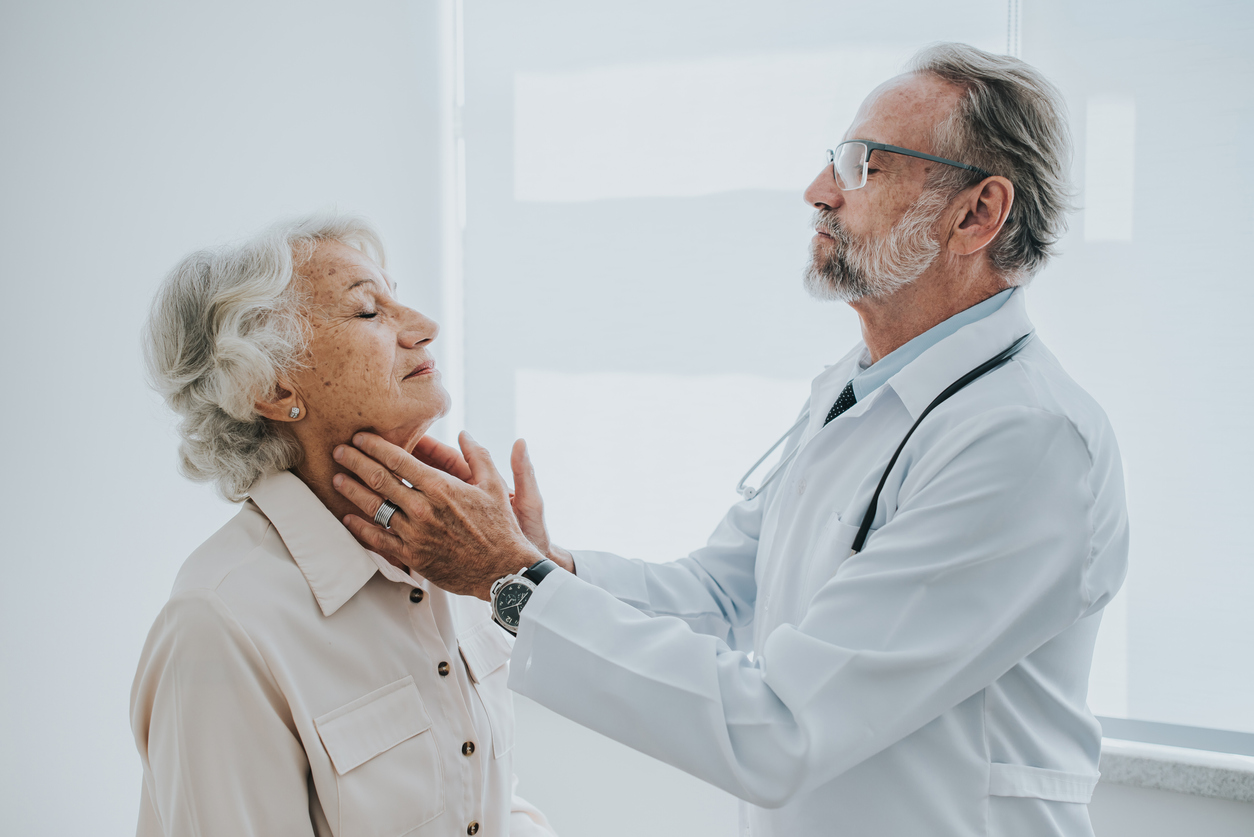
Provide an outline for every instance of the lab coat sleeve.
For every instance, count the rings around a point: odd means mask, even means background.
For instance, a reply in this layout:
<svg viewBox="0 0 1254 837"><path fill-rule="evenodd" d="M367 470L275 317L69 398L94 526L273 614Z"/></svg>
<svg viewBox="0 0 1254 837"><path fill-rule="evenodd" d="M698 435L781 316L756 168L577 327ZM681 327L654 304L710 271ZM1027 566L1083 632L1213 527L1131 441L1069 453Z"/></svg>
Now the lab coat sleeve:
<svg viewBox="0 0 1254 837"><path fill-rule="evenodd" d="M144 766L144 800L139 833L178 837L182 835L313 835L306 776L310 770L283 698L258 650L220 598L210 590L191 590L172 598L156 621L146 644L131 695L132 727Z"/></svg>
<svg viewBox="0 0 1254 837"><path fill-rule="evenodd" d="M517 795L518 780L516 775L512 782L511 798L510 827L509 833L510 837L556 837L556 833L545 816L538 808Z"/></svg>
<svg viewBox="0 0 1254 837"><path fill-rule="evenodd" d="M756 588L754 576L764 494L751 500L735 504L719 524L704 547L679 560L668 563L650 563L602 552L573 551L577 575L584 580L650 616L671 616L682 620L694 631L722 639L734 648L747 640L754 610Z"/></svg>
<svg viewBox="0 0 1254 837"><path fill-rule="evenodd" d="M813 556L831 562L832 576L817 592L801 624L779 626L766 639L762 654L753 659L671 617L651 617L569 574L551 574L523 612L509 686L547 707L760 806L775 807L816 788L911 733L996 680L1019 661L1097 606L1091 586L1094 518L1093 468L1085 443L1067 419L1031 408L1009 407L977 416L932 441L904 479L895 513L855 556Z"/></svg>

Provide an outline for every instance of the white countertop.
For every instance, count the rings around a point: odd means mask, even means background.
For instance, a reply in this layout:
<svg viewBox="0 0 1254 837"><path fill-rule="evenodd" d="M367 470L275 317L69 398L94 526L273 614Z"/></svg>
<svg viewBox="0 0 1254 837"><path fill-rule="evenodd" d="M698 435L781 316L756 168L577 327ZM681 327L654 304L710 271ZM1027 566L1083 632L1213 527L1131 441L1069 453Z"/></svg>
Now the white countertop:
<svg viewBox="0 0 1254 837"><path fill-rule="evenodd" d="M1109 738L1103 738L1100 766L1102 782L1163 790L1254 803L1254 756L1239 755Z"/></svg>

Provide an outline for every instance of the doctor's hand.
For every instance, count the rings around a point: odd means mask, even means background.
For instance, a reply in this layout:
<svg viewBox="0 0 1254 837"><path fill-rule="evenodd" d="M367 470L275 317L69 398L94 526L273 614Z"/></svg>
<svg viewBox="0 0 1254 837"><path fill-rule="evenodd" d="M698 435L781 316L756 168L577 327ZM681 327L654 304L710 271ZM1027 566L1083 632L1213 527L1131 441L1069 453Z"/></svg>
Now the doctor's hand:
<svg viewBox="0 0 1254 837"><path fill-rule="evenodd" d="M511 461L515 490L510 493L511 506L523 533L543 554L568 571L575 573L574 559L570 552L552 543L545 523L543 502L525 440L517 439L513 446ZM418 460L469 483L471 476L470 466L459 451L429 436L423 436L414 447L413 454Z"/></svg>
<svg viewBox="0 0 1254 837"><path fill-rule="evenodd" d="M470 480L463 481L423 462L373 433L356 433L352 446L340 445L332 452L336 461L358 477L338 473L333 481L337 490L365 513L365 518L350 514L344 518L344 524L363 545L385 557L404 564L449 592L488 599L492 583L502 576L522 570L544 557L524 534L511 508L509 491L486 450L464 433L458 438ZM386 498L397 506L387 530L371 521ZM414 487L404 486L402 477Z"/></svg>
<svg viewBox="0 0 1254 837"><path fill-rule="evenodd" d="M430 436L423 435L412 449L412 455L422 462L434 468L439 469L464 482L470 482L472 478L470 467L460 450L447 445Z"/></svg>
<svg viewBox="0 0 1254 837"><path fill-rule="evenodd" d="M551 543L544 515L544 506L525 440L519 439L514 443L511 455L511 466L514 478L515 491L511 496L512 507L522 530L529 540L547 557L569 572L576 573L572 553Z"/></svg>

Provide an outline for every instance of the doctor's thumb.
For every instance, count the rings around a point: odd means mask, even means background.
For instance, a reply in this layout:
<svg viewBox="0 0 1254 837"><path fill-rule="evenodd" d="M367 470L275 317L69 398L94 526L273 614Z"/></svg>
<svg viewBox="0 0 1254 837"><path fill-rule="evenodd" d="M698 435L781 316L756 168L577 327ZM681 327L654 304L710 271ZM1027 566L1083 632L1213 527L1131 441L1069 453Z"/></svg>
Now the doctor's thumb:
<svg viewBox="0 0 1254 837"><path fill-rule="evenodd" d="M463 431L459 434L458 442L471 473L470 483L479 487L502 482L489 453L486 448L475 441L468 432Z"/></svg>

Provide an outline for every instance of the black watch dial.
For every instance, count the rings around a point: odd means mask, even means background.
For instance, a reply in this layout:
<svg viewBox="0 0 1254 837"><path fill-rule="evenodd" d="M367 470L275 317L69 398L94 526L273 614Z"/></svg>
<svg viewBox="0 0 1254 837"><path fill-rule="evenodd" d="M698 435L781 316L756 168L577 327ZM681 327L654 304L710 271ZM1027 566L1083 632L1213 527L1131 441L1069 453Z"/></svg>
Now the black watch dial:
<svg viewBox="0 0 1254 837"><path fill-rule="evenodd" d="M525 584L515 581L504 585L498 592L495 598L496 611L500 621L512 630L516 631L519 625L521 609L532 593L532 588Z"/></svg>

